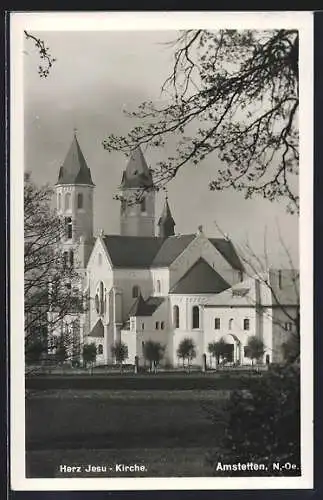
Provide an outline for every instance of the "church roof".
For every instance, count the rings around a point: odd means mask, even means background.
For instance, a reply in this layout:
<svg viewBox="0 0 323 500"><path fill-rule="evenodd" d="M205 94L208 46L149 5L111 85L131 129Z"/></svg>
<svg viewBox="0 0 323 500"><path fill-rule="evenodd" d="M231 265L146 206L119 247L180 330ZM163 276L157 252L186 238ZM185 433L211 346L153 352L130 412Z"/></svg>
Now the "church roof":
<svg viewBox="0 0 323 500"><path fill-rule="evenodd" d="M63 164L60 168L58 180L57 184L79 184L94 185L91 177L91 173L88 167L85 159L77 139L76 135L74 135L73 140L70 147Z"/></svg>
<svg viewBox="0 0 323 500"><path fill-rule="evenodd" d="M184 250L187 246L195 237L195 235L188 235L172 236L168 238L154 237L142 237L111 235L107 235L102 237L111 260L114 267L129 268L168 267Z"/></svg>
<svg viewBox="0 0 323 500"><path fill-rule="evenodd" d="M152 262L152 267L166 267L170 265L185 249L194 239L197 235L192 234L190 235L176 235L163 239L163 243L154 258Z"/></svg>
<svg viewBox="0 0 323 500"><path fill-rule="evenodd" d="M157 237L144 237L113 235L107 235L103 236L103 240L112 263L113 267L126 268L168 267L185 249L194 239L197 235L192 234L188 235L174 235L167 238ZM239 259L231 242L224 239L217 239L211 238L210 241L215 247L229 263L234 268L243 270L243 266Z"/></svg>
<svg viewBox="0 0 323 500"><path fill-rule="evenodd" d="M244 267L238 255L237 254L234 246L230 240L223 238L209 238L209 240L214 246L229 263L234 269L243 271Z"/></svg>
<svg viewBox="0 0 323 500"><path fill-rule="evenodd" d="M151 172L147 165L146 161L140 147L139 147L132 151L125 171L123 171L122 179L120 187L125 188L148 188L153 186L153 181Z"/></svg>
<svg viewBox="0 0 323 500"><path fill-rule="evenodd" d="M155 311L164 301L164 297L155 297L151 296L145 301L140 293L138 297L135 301L130 310L128 314L129 317L144 316L151 316Z"/></svg>
<svg viewBox="0 0 323 500"><path fill-rule="evenodd" d="M215 293L220 293L231 286L201 257L173 287L170 292L173 294L192 294Z"/></svg>
<svg viewBox="0 0 323 500"><path fill-rule="evenodd" d="M99 318L93 327L88 336L90 337L103 338L104 336L104 326L102 322L101 318Z"/></svg>

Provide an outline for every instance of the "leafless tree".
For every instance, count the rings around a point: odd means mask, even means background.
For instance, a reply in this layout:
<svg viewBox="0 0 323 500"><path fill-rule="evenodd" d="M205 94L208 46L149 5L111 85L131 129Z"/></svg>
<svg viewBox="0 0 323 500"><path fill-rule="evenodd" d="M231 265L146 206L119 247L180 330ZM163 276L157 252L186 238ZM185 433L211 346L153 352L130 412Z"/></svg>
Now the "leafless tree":
<svg viewBox="0 0 323 500"><path fill-rule="evenodd" d="M63 320L66 315L82 311L84 301L79 287L80 277L77 267L68 262L60 249L60 244L65 235L65 228L63 220L54 213L50 206L52 191L49 187L39 187L34 184L28 175L25 177L24 192L24 281L25 333L26 343L31 343L44 337L55 325Z"/></svg>
<svg viewBox="0 0 323 500"><path fill-rule="evenodd" d="M274 324L286 330L286 323L292 325L288 334L288 339L282 346L285 359L291 362L295 361L299 362L300 350L300 279L298 266L294 263L290 252L282 236L278 225L277 224L278 240L288 264L284 264L281 269L273 269L268 255L267 236L267 230L264 231L263 256L256 252L248 240L243 244L233 243L244 266L246 278L256 279L271 295L272 307L266 307L262 309L263 314L272 320ZM280 272L282 272L282 278L284 278L284 272L288 274L288 281L280 288L278 281ZM283 319L278 319L272 310L279 309L283 314ZM257 300L247 295L251 305L258 307ZM214 222L217 228L224 238L228 238L228 235L223 232L217 222ZM288 288L288 300L286 303L286 288Z"/></svg>
<svg viewBox="0 0 323 500"><path fill-rule="evenodd" d="M298 142L298 30L280 30L265 31L247 30L222 30L214 32L203 30L184 30L171 45L174 50L174 63L172 72L161 87L165 100L158 104L149 101L142 103L136 111L125 113L140 123L132 128L127 136L110 135L102 144L109 151L123 151L127 154L139 145L147 145L151 147L163 147L171 136L177 136L176 154L159 163L153 171L156 188L164 187L185 165L192 163L198 166L209 155L216 153L223 166L215 172L214 179L209 185L211 190L235 189L244 192L246 199L258 194L271 201L283 198L290 212L299 212L299 198L297 192L297 178L299 161Z"/></svg>

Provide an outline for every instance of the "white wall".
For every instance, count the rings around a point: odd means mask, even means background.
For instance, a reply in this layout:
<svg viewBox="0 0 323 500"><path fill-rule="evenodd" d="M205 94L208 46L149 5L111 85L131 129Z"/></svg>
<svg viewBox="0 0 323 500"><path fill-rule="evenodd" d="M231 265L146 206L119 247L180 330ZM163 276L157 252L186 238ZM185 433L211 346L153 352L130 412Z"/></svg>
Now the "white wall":
<svg viewBox="0 0 323 500"><path fill-rule="evenodd" d="M168 295L169 291L169 269L167 268L156 268L150 270L152 286L152 295L157 296L164 296ZM157 282L159 279L161 287L160 292L157 291Z"/></svg>
<svg viewBox="0 0 323 500"><path fill-rule="evenodd" d="M96 242L89 260L87 268L87 275L89 290L89 326L91 330L100 317L102 318L103 324L108 323L112 312L110 307L108 307L109 302L108 298L114 283L114 274L103 244L101 238L97 238ZM101 317L97 312L95 306L95 297L101 280L107 293L107 309L105 314ZM100 261L99 255L102 257Z"/></svg>
<svg viewBox="0 0 323 500"><path fill-rule="evenodd" d="M242 350L247 345L249 337L256 335L261 338L261 334L257 329L256 311L255 307L249 307L236 307L232 308L228 307L204 307L204 352L208 353L208 343L219 341L223 337L227 335L232 335L238 339L242 346ZM244 357L242 352L242 357L241 362L244 364L251 364L251 360ZM220 329L215 329L215 318L220 318ZM244 319L249 319L249 330L244 330ZM232 318L232 328L229 330L229 322ZM232 343L236 344L233 339Z"/></svg>

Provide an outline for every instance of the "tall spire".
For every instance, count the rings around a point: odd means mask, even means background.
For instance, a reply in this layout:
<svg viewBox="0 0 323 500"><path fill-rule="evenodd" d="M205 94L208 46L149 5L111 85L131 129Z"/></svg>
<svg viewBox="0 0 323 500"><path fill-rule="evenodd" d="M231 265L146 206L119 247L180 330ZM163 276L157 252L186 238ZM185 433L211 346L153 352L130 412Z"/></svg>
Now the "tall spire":
<svg viewBox="0 0 323 500"><path fill-rule="evenodd" d="M140 146L131 152L131 153L126 169L123 173L122 179L120 187L125 188L139 188L144 187L148 188L153 186L153 181L151 172L147 165L146 161L142 152Z"/></svg>
<svg viewBox="0 0 323 500"><path fill-rule="evenodd" d="M174 233L175 222L172 216L168 202L168 196L166 192L165 202L163 210L160 218L158 222L159 230L159 236L162 237L167 237L172 236L176 233Z"/></svg>
<svg viewBox="0 0 323 500"><path fill-rule="evenodd" d="M72 142L63 164L60 169L59 174L58 180L57 184L77 184L94 185L91 177L91 173L83 154L81 149L76 135L77 129L74 128L74 133Z"/></svg>

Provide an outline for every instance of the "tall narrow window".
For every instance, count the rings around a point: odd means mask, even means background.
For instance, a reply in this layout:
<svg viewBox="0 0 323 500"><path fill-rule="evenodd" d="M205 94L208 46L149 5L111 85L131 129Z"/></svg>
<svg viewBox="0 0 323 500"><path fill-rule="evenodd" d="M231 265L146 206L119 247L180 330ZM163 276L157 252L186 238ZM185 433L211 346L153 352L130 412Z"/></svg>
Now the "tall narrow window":
<svg viewBox="0 0 323 500"><path fill-rule="evenodd" d="M100 309L100 313L101 315L104 314L104 286L102 281L101 280L99 287L99 291Z"/></svg>
<svg viewBox="0 0 323 500"><path fill-rule="evenodd" d="M98 265L101 266L102 264L102 255L100 252L98 255Z"/></svg>
<svg viewBox="0 0 323 500"><path fill-rule="evenodd" d="M58 206L58 210L61 210L61 193L59 193L58 196L57 204Z"/></svg>
<svg viewBox="0 0 323 500"><path fill-rule="evenodd" d="M229 321L229 330L232 330L233 323L233 319L231 318Z"/></svg>
<svg viewBox="0 0 323 500"><path fill-rule="evenodd" d="M282 287L282 272L280 269L278 272L278 284L280 290Z"/></svg>
<svg viewBox="0 0 323 500"><path fill-rule="evenodd" d="M221 328L221 323L220 318L214 318L214 329L218 330L219 329Z"/></svg>
<svg viewBox="0 0 323 500"><path fill-rule="evenodd" d="M175 328L179 328L179 308L176 304L173 308L173 323Z"/></svg>
<svg viewBox="0 0 323 500"><path fill-rule="evenodd" d="M104 354L103 353L103 345L101 344L98 345L97 353L100 355Z"/></svg>
<svg viewBox="0 0 323 500"><path fill-rule="evenodd" d="M65 220L65 230L67 240L72 238L72 218L70 217L66 217Z"/></svg>
<svg viewBox="0 0 323 500"><path fill-rule="evenodd" d="M161 330L164 330L165 326L165 324L163 320L161 323Z"/></svg>
<svg viewBox="0 0 323 500"><path fill-rule="evenodd" d="M245 318L243 322L243 329L246 330L250 330L250 320L246 318Z"/></svg>
<svg viewBox="0 0 323 500"><path fill-rule="evenodd" d="M157 292L158 293L162 292L161 291L161 284L160 280L157 280L156 286Z"/></svg>
<svg viewBox="0 0 323 500"><path fill-rule="evenodd" d="M63 267L66 268L68 263L68 253L66 250L63 254Z"/></svg>
<svg viewBox="0 0 323 500"><path fill-rule="evenodd" d="M69 210L71 207L71 195L70 193L66 193L65 198L65 210Z"/></svg>
<svg viewBox="0 0 323 500"><path fill-rule="evenodd" d="M74 254L73 250L70 250L69 255L69 259L70 267L73 268L74 266Z"/></svg>
<svg viewBox="0 0 323 500"><path fill-rule="evenodd" d="M78 209L82 209L83 207L83 195L82 193L78 193L77 198L77 207Z"/></svg>
<svg viewBox="0 0 323 500"><path fill-rule="evenodd" d="M137 298L139 295L139 287L136 285L134 285L132 289L132 296L133 298Z"/></svg>
<svg viewBox="0 0 323 500"><path fill-rule="evenodd" d="M193 329L199 328L200 319L199 316L199 308L198 306L194 306L192 310L192 325Z"/></svg>
<svg viewBox="0 0 323 500"><path fill-rule="evenodd" d="M157 331L159 328L159 322L158 320L155 324L155 327Z"/></svg>
<svg viewBox="0 0 323 500"><path fill-rule="evenodd" d="M140 205L141 209L141 212L145 212L146 210L146 200L144 197L141 201Z"/></svg>

